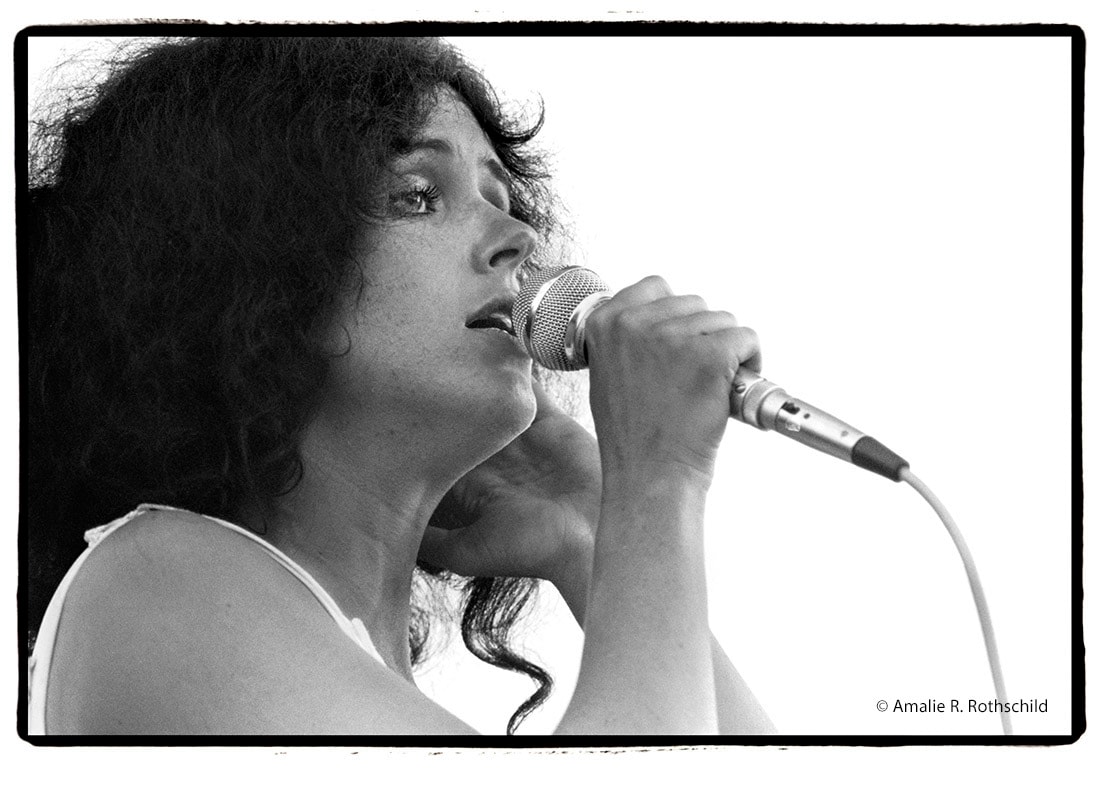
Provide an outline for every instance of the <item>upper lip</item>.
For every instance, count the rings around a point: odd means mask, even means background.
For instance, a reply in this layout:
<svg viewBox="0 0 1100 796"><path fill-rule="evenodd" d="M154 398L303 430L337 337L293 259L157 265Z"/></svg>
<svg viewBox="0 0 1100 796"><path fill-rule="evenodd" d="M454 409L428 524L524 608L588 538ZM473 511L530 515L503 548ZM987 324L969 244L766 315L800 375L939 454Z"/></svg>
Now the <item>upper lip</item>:
<svg viewBox="0 0 1100 796"><path fill-rule="evenodd" d="M514 334L511 317L513 304L516 298L516 294L506 294L492 299L468 316L465 324L467 328L484 328L488 327L501 328L509 333Z"/></svg>

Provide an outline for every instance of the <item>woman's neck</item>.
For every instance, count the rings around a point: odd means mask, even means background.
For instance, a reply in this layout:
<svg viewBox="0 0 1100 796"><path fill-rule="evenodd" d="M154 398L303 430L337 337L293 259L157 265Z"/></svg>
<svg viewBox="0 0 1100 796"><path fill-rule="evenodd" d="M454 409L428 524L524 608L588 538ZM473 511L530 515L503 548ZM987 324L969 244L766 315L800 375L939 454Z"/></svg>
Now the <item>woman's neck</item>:
<svg viewBox="0 0 1100 796"><path fill-rule="evenodd" d="M360 618L387 665L412 680L408 641L412 574L423 534L433 509L460 472L449 479L443 475L428 476L429 466L418 466L410 445L385 450L362 440L337 439L320 424L308 426L300 446L304 467L303 478L290 493L282 497L266 516L269 541L307 570L334 599L347 616Z"/></svg>

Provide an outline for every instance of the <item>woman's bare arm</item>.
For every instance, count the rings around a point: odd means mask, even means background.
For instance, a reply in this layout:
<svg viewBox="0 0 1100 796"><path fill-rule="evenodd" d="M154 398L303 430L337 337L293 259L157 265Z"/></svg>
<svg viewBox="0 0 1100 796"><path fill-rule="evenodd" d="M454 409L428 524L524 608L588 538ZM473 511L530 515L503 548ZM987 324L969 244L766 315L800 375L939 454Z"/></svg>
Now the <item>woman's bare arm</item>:
<svg viewBox="0 0 1100 796"><path fill-rule="evenodd" d="M771 734L776 732L774 725L750 688L730 660L716 638L710 633L711 660L714 686L714 698L720 734ZM579 625L585 626L591 565L591 553L578 555L578 564L554 584Z"/></svg>
<svg viewBox="0 0 1100 796"><path fill-rule="evenodd" d="M585 640L576 690L557 730L563 733L713 734L718 728L706 612L706 592L701 527L706 485L656 471L638 472L624 484L606 484L590 583L583 608Z"/></svg>

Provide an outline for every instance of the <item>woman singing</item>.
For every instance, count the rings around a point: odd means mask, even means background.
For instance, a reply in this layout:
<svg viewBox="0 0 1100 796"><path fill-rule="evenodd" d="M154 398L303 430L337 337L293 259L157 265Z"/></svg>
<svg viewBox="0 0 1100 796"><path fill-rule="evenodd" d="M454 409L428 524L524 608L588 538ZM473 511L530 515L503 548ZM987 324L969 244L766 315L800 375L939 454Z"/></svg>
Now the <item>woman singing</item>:
<svg viewBox="0 0 1100 796"><path fill-rule="evenodd" d="M412 587L426 573L470 576L462 635L479 658L532 676L541 687L513 716L509 731L547 696L550 675L509 648L509 629L538 579L558 588L585 634L578 682L557 733L695 734L769 732L771 724L708 630L703 547L703 511L735 371L760 357L753 332L652 276L616 294L590 318L591 406L599 443L549 400L532 376L532 362L503 319L555 228L544 166L529 144L539 128L507 117L486 81L444 42L417 39L227 38L162 41L135 55L39 130L22 233L30 240L29 438L31 463L23 509L30 546L32 625L44 610L31 664L29 732L53 734L448 734L473 730L420 692L412 681L432 616ZM73 565L87 529L88 551Z"/></svg>

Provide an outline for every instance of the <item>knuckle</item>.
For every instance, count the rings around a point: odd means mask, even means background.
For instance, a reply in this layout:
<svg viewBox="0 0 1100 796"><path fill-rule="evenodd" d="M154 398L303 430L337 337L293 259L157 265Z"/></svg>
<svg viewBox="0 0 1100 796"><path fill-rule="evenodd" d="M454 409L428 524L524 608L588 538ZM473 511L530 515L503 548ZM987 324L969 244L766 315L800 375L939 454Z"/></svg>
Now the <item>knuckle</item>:
<svg viewBox="0 0 1100 796"><path fill-rule="evenodd" d="M715 313L719 320L729 327L738 327L736 316L733 313L723 310L717 310Z"/></svg>
<svg viewBox="0 0 1100 796"><path fill-rule="evenodd" d="M688 311L703 312L709 310L708 304L704 298L698 295L693 294L689 294L682 297L682 301L685 307Z"/></svg>
<svg viewBox="0 0 1100 796"><path fill-rule="evenodd" d="M617 329L621 332L634 336L641 334L646 328L645 318L639 307L632 307L624 311L617 316L616 321Z"/></svg>
<svg viewBox="0 0 1100 796"><path fill-rule="evenodd" d="M654 295L665 296L672 295L671 289L667 282L663 277L656 275L652 275L644 278L639 284L642 285Z"/></svg>

